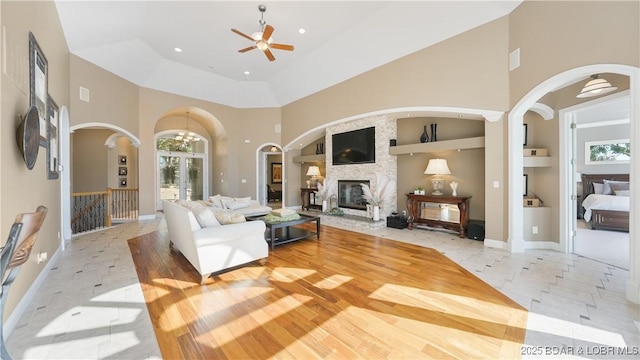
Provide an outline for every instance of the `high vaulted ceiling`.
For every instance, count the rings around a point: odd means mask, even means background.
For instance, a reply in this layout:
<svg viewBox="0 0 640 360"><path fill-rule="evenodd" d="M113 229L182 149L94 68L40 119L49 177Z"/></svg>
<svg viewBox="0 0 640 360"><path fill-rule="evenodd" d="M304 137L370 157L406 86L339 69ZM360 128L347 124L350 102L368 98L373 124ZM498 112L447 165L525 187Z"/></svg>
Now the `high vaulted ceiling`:
<svg viewBox="0 0 640 360"><path fill-rule="evenodd" d="M70 52L140 86L240 108L257 107L279 107L493 20L509 14L521 1L204 1L77 1L55 0ZM259 4L267 5L264 20L275 28L273 42L295 45L294 52L271 50L277 60L270 62L257 48L243 54L237 51L252 45L249 40L230 31L234 28L249 35L259 30ZM305 28L306 34L299 34L299 28ZM182 52L173 51L177 46Z"/></svg>

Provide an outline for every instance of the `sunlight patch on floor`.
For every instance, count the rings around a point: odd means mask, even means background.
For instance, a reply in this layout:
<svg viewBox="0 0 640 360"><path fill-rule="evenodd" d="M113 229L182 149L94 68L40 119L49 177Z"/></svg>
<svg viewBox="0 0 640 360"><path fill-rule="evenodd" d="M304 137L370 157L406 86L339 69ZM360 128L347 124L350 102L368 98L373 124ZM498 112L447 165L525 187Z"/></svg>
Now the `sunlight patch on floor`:
<svg viewBox="0 0 640 360"><path fill-rule="evenodd" d="M527 324L527 330L564 337L569 337L573 339L580 340L596 344L600 344L605 346L622 347L627 346L621 334L591 327L580 324L535 313L530 311Z"/></svg>
<svg viewBox="0 0 640 360"><path fill-rule="evenodd" d="M210 329L204 334L197 337L197 340L203 344L209 346L212 337L215 338L218 346L222 346L233 341L237 338L249 333L257 328L265 326L276 318L297 308L303 307L305 303L314 299L309 296L303 296L298 294L296 297L290 296L283 297L249 313L235 318L231 321L219 326L214 329ZM202 313L197 316L202 317Z"/></svg>
<svg viewBox="0 0 640 360"><path fill-rule="evenodd" d="M511 318L514 310L520 311L520 309L481 300L474 298L446 293L410 287L391 284L384 284L369 295L370 298L438 312L446 313L485 321L505 323Z"/></svg>
<svg viewBox="0 0 640 360"><path fill-rule="evenodd" d="M324 289L330 290L335 289L352 280L352 277L341 275L335 274L315 283L314 286L319 288Z"/></svg>
<svg viewBox="0 0 640 360"><path fill-rule="evenodd" d="M298 268L276 267L270 274L271 280L291 283L309 276L316 273L316 270Z"/></svg>

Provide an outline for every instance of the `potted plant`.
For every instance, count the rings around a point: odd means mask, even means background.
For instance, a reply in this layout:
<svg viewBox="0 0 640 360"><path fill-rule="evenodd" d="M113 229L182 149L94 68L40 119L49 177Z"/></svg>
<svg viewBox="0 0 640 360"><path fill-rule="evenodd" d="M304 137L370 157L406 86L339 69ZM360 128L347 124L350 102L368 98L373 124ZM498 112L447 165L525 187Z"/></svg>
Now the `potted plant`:
<svg viewBox="0 0 640 360"><path fill-rule="evenodd" d="M376 173L376 186L373 191L368 185L361 183L361 185L363 192L363 197L367 202L373 206L373 220L376 221L380 220L380 207L390 203L394 186L392 181L384 175L380 173Z"/></svg>
<svg viewBox="0 0 640 360"><path fill-rule="evenodd" d="M414 189L414 194L419 195L424 194L424 189L422 187L418 186Z"/></svg>
<svg viewBox="0 0 640 360"><path fill-rule="evenodd" d="M336 193L337 187L337 182L325 176L324 183L318 183L318 188L317 193L322 199L322 212L325 213L330 210L328 204L330 197Z"/></svg>

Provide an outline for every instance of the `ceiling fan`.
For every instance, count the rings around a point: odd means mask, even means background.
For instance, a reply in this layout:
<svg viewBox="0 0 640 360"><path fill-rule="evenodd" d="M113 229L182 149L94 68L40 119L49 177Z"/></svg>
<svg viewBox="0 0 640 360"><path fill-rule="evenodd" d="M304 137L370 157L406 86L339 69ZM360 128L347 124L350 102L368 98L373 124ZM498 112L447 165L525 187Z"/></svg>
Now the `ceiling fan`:
<svg viewBox="0 0 640 360"><path fill-rule="evenodd" d="M274 49L290 51L294 51L294 46L292 45L272 43L272 39L271 36L274 30L274 29L271 25L267 25L263 18L266 10L266 5L259 5L258 8L261 13L261 18L259 21L260 27L258 32L254 33L250 36L245 34L238 30L232 28L231 31L254 42L252 46L240 50L237 52L243 53L251 50L257 48L264 52L269 61L274 61L275 58L269 49Z"/></svg>

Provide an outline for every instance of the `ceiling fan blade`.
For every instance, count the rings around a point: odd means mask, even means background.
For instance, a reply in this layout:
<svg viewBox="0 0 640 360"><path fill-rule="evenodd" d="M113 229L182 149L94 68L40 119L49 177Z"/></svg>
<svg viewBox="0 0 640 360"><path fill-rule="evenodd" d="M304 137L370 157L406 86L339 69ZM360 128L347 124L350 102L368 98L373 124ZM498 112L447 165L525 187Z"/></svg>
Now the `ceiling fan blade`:
<svg viewBox="0 0 640 360"><path fill-rule="evenodd" d="M267 41L271 36L274 30L274 28L270 25L266 25L266 26L263 33L262 39L263 41Z"/></svg>
<svg viewBox="0 0 640 360"><path fill-rule="evenodd" d="M286 44L280 44L274 43L269 45L270 48L276 49L289 51L293 51L295 46Z"/></svg>
<svg viewBox="0 0 640 360"><path fill-rule="evenodd" d="M243 53L251 50L256 48L256 45L252 45L252 46L238 50L238 52Z"/></svg>
<svg viewBox="0 0 640 360"><path fill-rule="evenodd" d="M274 61L275 59L275 58L272 53L271 53L269 49L268 49L264 50L264 52L265 54L269 60L270 61Z"/></svg>
<svg viewBox="0 0 640 360"><path fill-rule="evenodd" d="M247 35L243 33L238 30L232 28L231 31L250 40L253 41L255 41L255 39L254 39L248 35Z"/></svg>

